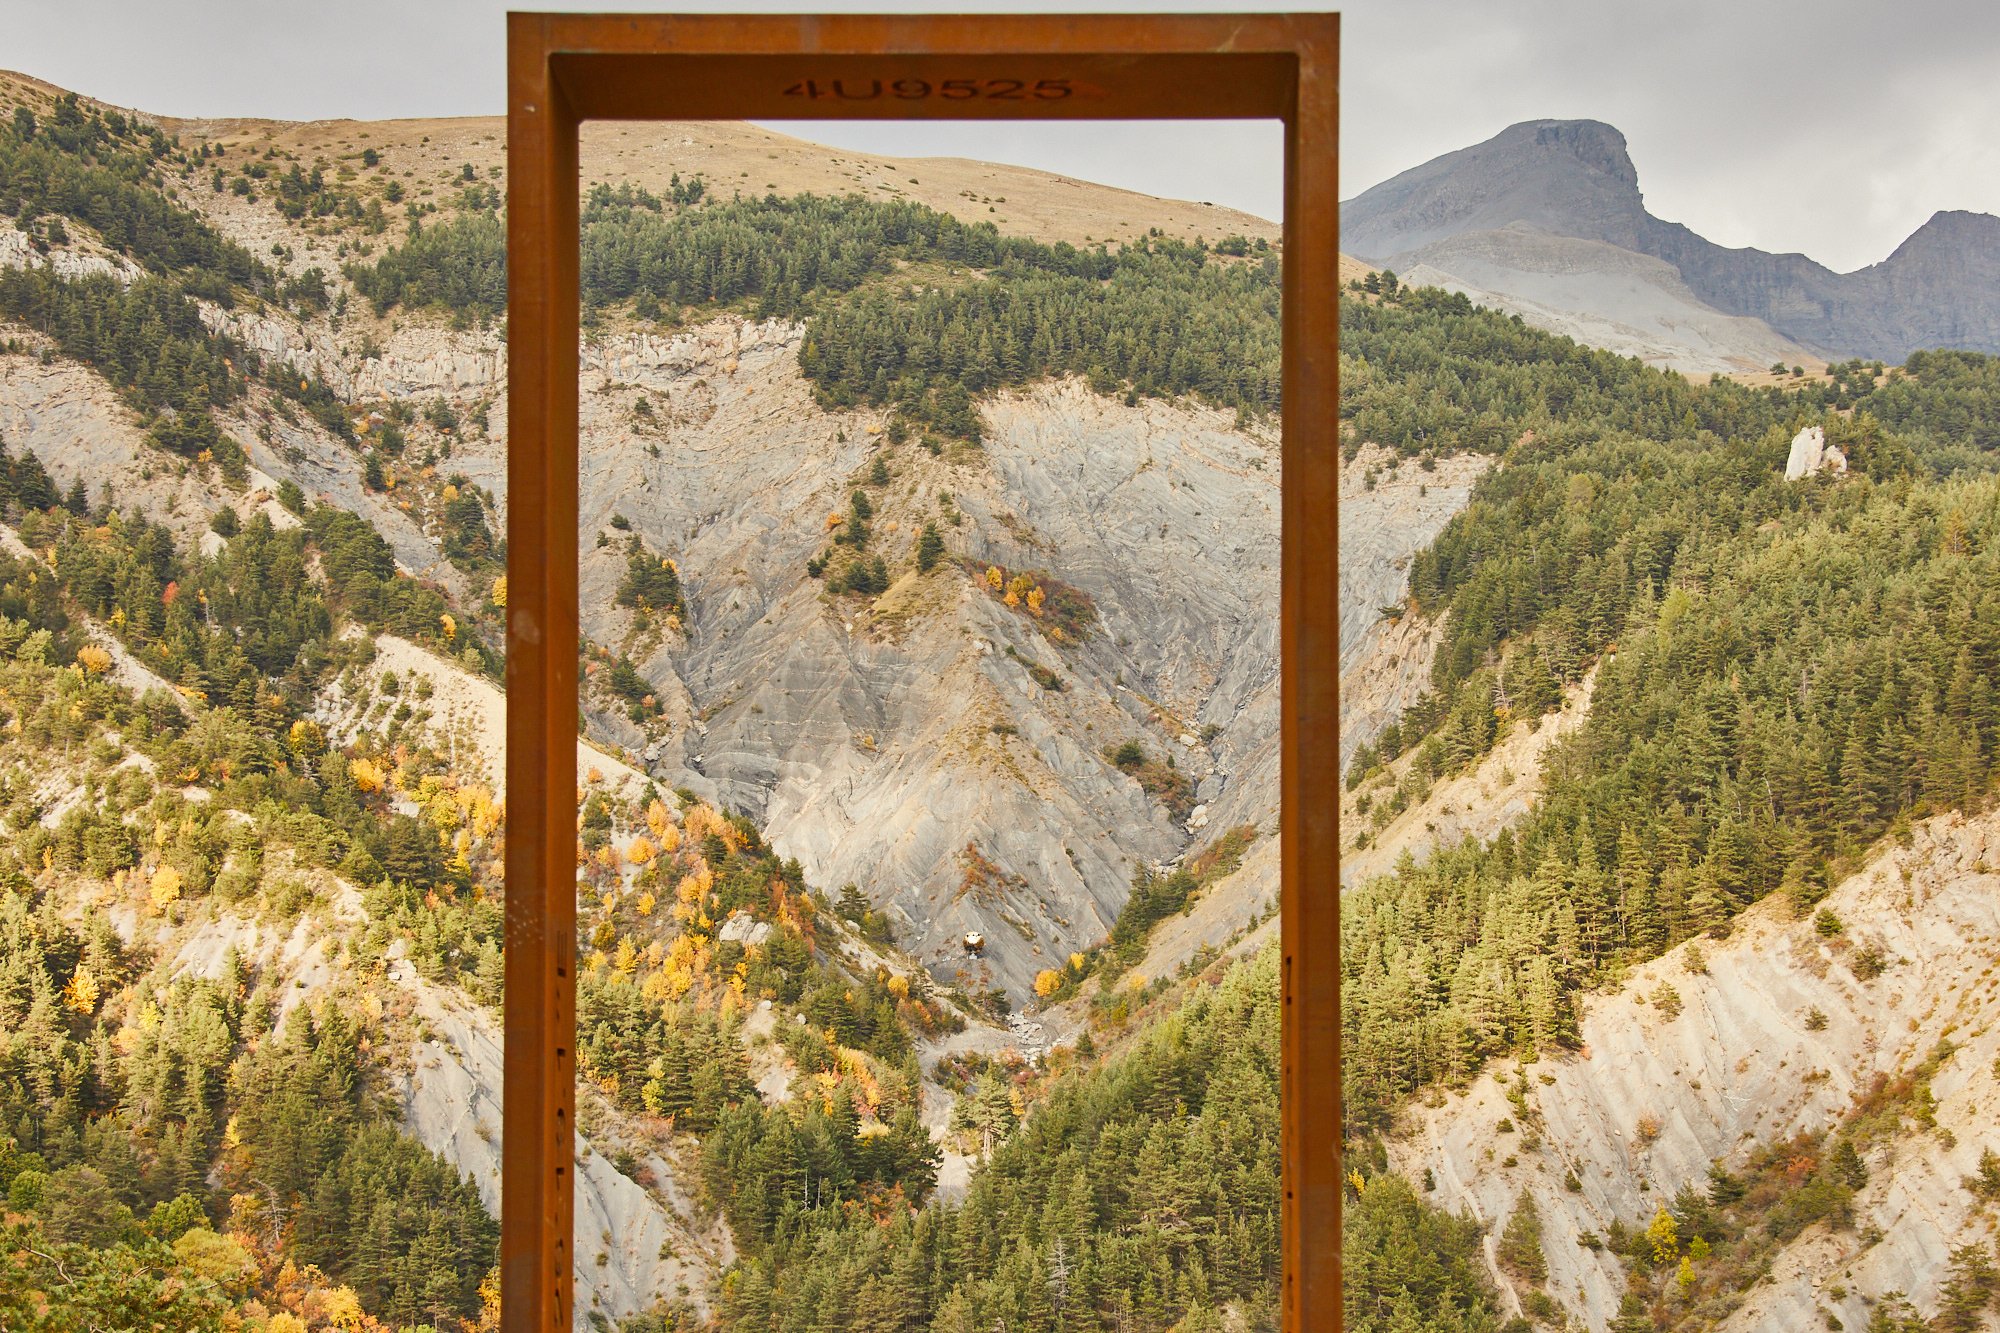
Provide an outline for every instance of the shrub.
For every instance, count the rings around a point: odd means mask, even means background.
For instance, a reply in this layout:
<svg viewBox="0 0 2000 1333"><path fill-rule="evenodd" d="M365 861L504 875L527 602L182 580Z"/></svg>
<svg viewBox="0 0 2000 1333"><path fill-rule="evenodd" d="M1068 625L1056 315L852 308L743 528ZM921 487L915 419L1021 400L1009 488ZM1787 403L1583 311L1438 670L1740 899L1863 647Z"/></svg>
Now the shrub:
<svg viewBox="0 0 2000 1333"><path fill-rule="evenodd" d="M1982 1150L1976 1173L1963 1179L1964 1187L1978 1197L1989 1201L2000 1200L2000 1157L1990 1148Z"/></svg>

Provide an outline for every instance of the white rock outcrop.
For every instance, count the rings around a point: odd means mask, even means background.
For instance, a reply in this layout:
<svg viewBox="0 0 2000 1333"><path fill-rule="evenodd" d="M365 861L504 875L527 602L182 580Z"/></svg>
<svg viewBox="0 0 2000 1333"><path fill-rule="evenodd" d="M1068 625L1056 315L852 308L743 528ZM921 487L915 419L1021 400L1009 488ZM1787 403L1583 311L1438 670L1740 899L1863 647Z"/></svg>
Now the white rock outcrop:
<svg viewBox="0 0 2000 1333"><path fill-rule="evenodd" d="M1786 481L1796 481L1825 471L1844 476L1848 467L1845 453L1836 446L1827 446L1823 428L1819 426L1810 426L1802 429L1793 439L1785 471Z"/></svg>

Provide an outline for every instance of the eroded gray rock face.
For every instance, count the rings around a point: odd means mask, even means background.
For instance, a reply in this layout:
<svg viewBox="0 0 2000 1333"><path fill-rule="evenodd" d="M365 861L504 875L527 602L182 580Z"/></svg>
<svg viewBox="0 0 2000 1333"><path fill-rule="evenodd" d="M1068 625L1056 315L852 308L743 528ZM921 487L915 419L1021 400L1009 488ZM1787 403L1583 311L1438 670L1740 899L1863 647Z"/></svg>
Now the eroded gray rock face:
<svg viewBox="0 0 2000 1333"><path fill-rule="evenodd" d="M1151 402L1129 407L1070 382L1045 384L986 403L983 450L942 456L885 444L878 416L819 411L796 367L797 327L714 323L667 342L600 349L585 372L582 565L586 633L599 643L626 643L633 620L613 603L625 561L614 515L680 566L690 605L685 626L633 646L668 719L645 732L608 710L591 718L668 784L688 781L759 820L775 847L831 892L851 880L891 912L901 942L945 979L1027 995L1035 972L1104 938L1138 869L1163 866L1238 824L1273 831L1278 801L1277 693L1278 461L1273 441L1213 410ZM1377 613L1405 592L1408 558L1463 504L1480 460L1394 473L1370 452L1381 475L1370 490L1357 467L1342 508L1344 667L1395 682L1391 700L1358 700L1354 736L1378 730L1427 679L1429 638L1386 640ZM876 512L873 544L896 581L880 598L834 597L804 572L878 454L892 472L888 486L865 485ZM1037 618L1002 603L982 577L987 567L1040 571L1084 592L1095 606L1082 641L1056 642ZM1178 819L1103 753L1129 737L1188 778L1192 809ZM924 523L937 522L951 554L932 574L917 576L910 555ZM1255 875L1238 890L1260 904L1276 887ZM989 941L977 958L961 947L968 929Z"/></svg>
<svg viewBox="0 0 2000 1333"><path fill-rule="evenodd" d="M1340 586L1342 709L1341 755L1343 768L1357 746L1375 737L1428 687L1439 626L1412 613L1396 615L1408 592L1410 562L1468 502L1473 485L1492 463L1491 456L1466 454L1439 460L1429 469L1379 446L1365 445L1343 467L1340 484Z"/></svg>
<svg viewBox="0 0 2000 1333"><path fill-rule="evenodd" d="M680 1186L682 1170L647 1146L634 1159L654 1186L650 1191L615 1167L601 1149L618 1142L614 1117L603 1116L595 1144L576 1134L574 1281L577 1301L576 1328L592 1328L591 1314L614 1320L629 1317L686 1288L699 1305L735 1252L725 1227L713 1218L698 1224L693 1197ZM413 1137L452 1162L473 1181L489 1214L500 1216L503 1066L501 1035L492 1016L418 976L412 964L390 962L390 979L411 994L416 1012L434 1035L413 1047L410 1072L401 1080L402 1120Z"/></svg>
<svg viewBox="0 0 2000 1333"><path fill-rule="evenodd" d="M1239 432L1223 412L1150 401L1129 407L1072 383L1046 384L984 404L985 448L933 457L912 443L887 447L879 414L822 412L796 366L802 327L722 318L669 335L620 333L583 346L580 571L586 637L631 653L663 705L663 720L643 730L599 698L586 706L594 731L624 748L663 785L688 785L760 820L775 846L831 891L852 880L891 912L901 941L945 979L1027 995L1036 971L1106 935L1138 870L1162 867L1238 824L1273 831L1278 797L1277 692L1278 455L1269 431ZM321 323L215 308L204 316L260 353L357 401L445 399L463 412L484 406L491 431L457 441L449 463L507 507L505 349L494 333L405 322L364 360ZM1375 609L1402 596L1408 555L1462 504L1471 473L1448 464L1448 474L1352 488L1343 510L1343 670L1366 660L1384 677ZM361 487L355 452L307 420L257 416L229 422L261 473L371 519L409 573L467 592L429 534L394 498ZM890 485L867 488L877 510L871 553L884 556L896 584L880 598L833 597L804 571L878 453L891 465ZM690 605L684 626L640 635L616 599L627 537L613 517L681 567ZM1094 604L1080 641L1056 642L1032 614L1005 606L981 576L988 565L1042 572L1082 591ZM1128 737L1187 777L1191 810L1171 811L1104 756ZM105 391L71 433L119 441L126 472L143 467L145 450ZM1427 640L1389 669L1396 695L1347 718L1352 734L1380 727L1427 671ZM911 568L916 535L937 522L951 554L928 576ZM199 497L162 497L147 507L180 514L190 539L206 524ZM81 383L60 389L72 399L97 386L84 370L61 367ZM1261 871L1242 892L1260 903L1275 887ZM960 946L968 929L990 941L978 958Z"/></svg>
<svg viewBox="0 0 2000 1333"><path fill-rule="evenodd" d="M624 559L603 557L590 526L621 513L652 547L679 560L691 605L686 627L643 662L667 698L684 689L692 717L648 743L654 770L669 781L677 764L704 776L829 890L852 880L890 910L903 943L946 978L1025 994L1037 970L1104 937L1137 869L1172 862L1195 836L1101 753L1129 736L1185 773L1205 800L1224 799L1275 730L1277 474L1269 446L1230 431L1222 414L1154 404L1129 409L1072 385L1050 385L991 404L984 457L934 459L913 444L885 450L894 480L869 489L876 511L874 544L898 579L882 598L830 597L803 569L881 446L872 417L820 414L796 371L796 330L732 343L718 365L620 367L624 380L585 409L603 423L586 460L586 629L614 642L627 623L611 602ZM986 566L1039 570L1085 591L1097 606L1081 642L1055 643L1025 610L1007 608L982 579ZM910 567L912 543L925 522L939 522L953 556L922 577ZM1275 808L1274 766L1238 801L1248 822L1268 823ZM630 402L642 390L669 425L656 436L631 425ZM984 955L968 959L960 941L968 929L988 936Z"/></svg>
<svg viewBox="0 0 2000 1333"><path fill-rule="evenodd" d="M171 530L177 541L192 545L206 529L217 500L212 490L174 457L152 446L117 393L90 369L59 357L44 363L36 353L49 342L34 335L25 335L26 353L0 355L0 438L12 454L35 453L62 491L81 479L93 503L109 492L122 508L138 507Z"/></svg>
<svg viewBox="0 0 2000 1333"><path fill-rule="evenodd" d="M46 253L37 250L26 233L13 227L0 231L0 267L25 268L49 267L63 279L76 279L99 275L110 276L127 282L140 275L141 270L129 259L86 240L53 247Z"/></svg>

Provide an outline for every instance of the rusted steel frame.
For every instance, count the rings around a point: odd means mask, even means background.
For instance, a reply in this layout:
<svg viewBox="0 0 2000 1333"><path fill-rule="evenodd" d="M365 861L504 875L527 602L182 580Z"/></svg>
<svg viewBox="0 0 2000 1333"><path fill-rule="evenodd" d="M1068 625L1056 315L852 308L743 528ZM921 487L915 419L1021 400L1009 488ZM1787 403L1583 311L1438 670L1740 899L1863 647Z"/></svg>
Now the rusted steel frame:
<svg viewBox="0 0 2000 1333"><path fill-rule="evenodd" d="M578 610L576 537L578 498L578 121L550 68L532 21L510 15L508 165L508 457L507 802L502 1189L501 1282L504 1327L569 1332L573 1318L575 831Z"/></svg>
<svg viewBox="0 0 2000 1333"><path fill-rule="evenodd" d="M1295 103L1286 126L1282 365L1280 946L1282 982L1282 1174L1285 1262L1282 1308L1285 1333L1341 1329L1339 830L1338 373L1338 22L1329 20L1302 34Z"/></svg>
<svg viewBox="0 0 2000 1333"><path fill-rule="evenodd" d="M503 1327L513 1333L564 1331L572 1324L575 917L574 822L577 631L578 126L583 119L989 119L1278 118L1286 125L1281 622L1281 903L1284 1328L1290 1333L1340 1329L1338 848L1337 15L562 15L512 14L509 19L509 509L507 963L502 1215Z"/></svg>

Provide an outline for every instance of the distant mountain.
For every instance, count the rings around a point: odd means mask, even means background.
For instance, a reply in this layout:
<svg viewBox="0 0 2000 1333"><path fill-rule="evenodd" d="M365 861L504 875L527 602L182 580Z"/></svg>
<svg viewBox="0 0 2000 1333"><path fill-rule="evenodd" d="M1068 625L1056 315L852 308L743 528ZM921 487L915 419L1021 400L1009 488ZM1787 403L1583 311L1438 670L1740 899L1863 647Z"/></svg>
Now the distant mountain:
<svg viewBox="0 0 2000 1333"><path fill-rule="evenodd" d="M1382 183L1343 205L1343 242L1349 251L1415 278L1467 289L1568 333L1686 368L1787 359L1783 340L1828 357L1858 356L1898 362L1919 348L1952 347L2000 353L2000 218L1967 212L1939 212L1883 262L1844 275L1805 256L1719 246L1680 224L1663 221L1647 211L1623 134L1602 122L1544 120L1514 125L1484 143L1444 155Z"/></svg>

